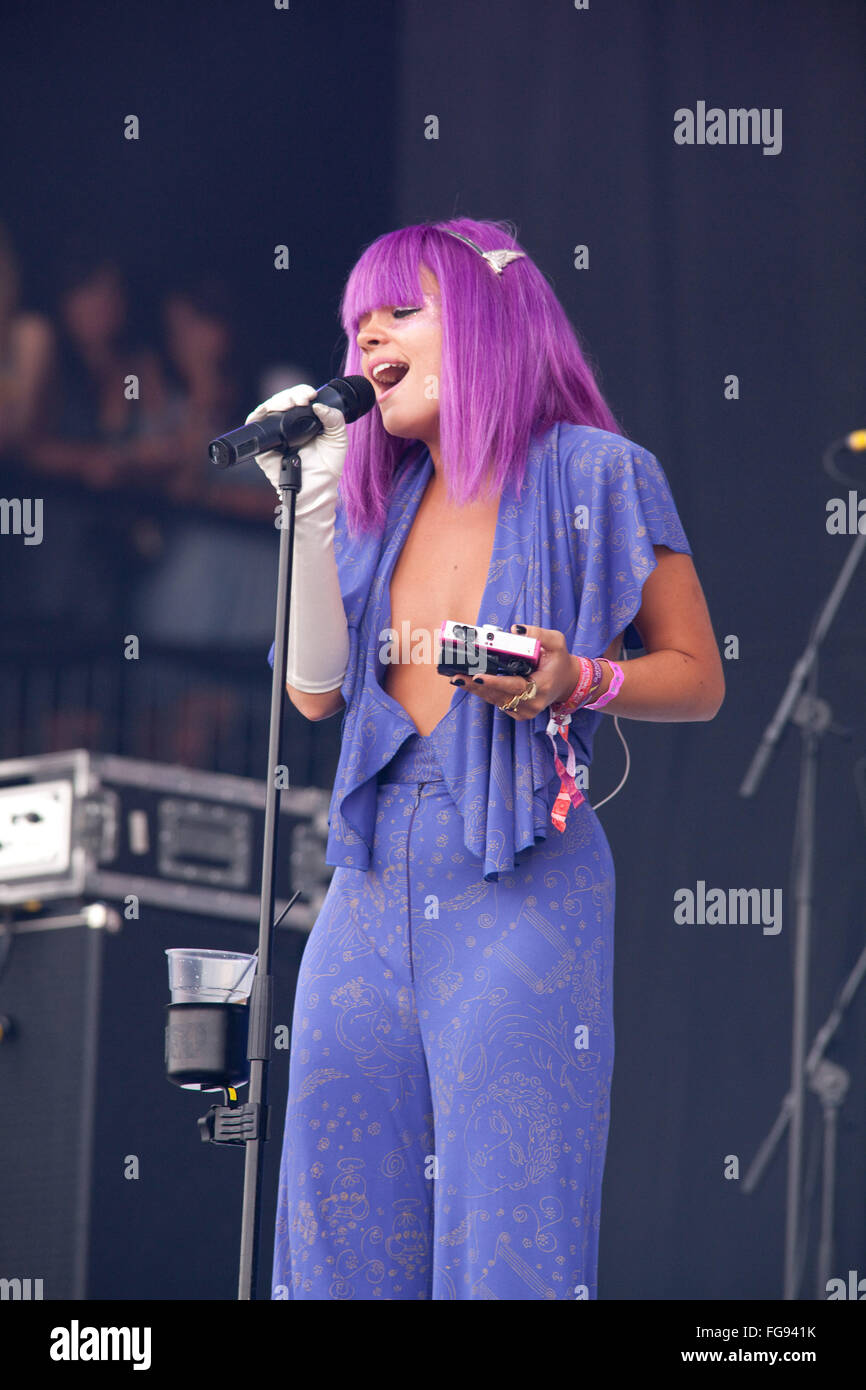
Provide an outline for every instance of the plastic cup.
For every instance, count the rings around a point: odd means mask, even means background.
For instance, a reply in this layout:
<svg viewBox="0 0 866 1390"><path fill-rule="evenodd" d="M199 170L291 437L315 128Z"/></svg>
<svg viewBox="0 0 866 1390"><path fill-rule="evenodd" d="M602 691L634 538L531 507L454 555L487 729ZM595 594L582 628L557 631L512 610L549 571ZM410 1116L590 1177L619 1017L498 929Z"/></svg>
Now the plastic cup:
<svg viewBox="0 0 866 1390"><path fill-rule="evenodd" d="M172 1003L243 1003L247 1001L252 986L256 956L245 954L196 948L168 948L165 952L168 958L169 981Z"/></svg>

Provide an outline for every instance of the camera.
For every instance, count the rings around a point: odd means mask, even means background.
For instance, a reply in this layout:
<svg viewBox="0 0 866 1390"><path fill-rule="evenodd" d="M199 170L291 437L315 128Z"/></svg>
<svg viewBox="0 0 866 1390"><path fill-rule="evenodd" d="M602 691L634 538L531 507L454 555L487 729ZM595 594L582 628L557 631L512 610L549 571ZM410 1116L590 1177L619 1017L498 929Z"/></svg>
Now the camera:
<svg viewBox="0 0 866 1390"><path fill-rule="evenodd" d="M478 626L452 621L444 621L439 632L439 654L436 671L444 675L493 675L526 676L537 667L542 652L539 640L508 632L492 625Z"/></svg>

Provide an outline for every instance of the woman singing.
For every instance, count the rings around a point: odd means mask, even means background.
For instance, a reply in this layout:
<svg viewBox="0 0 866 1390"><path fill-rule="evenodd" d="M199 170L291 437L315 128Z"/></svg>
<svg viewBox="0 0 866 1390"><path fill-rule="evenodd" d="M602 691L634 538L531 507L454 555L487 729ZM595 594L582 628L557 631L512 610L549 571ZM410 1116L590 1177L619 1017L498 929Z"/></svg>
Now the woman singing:
<svg viewBox="0 0 866 1390"><path fill-rule="evenodd" d="M343 371L369 377L378 405L347 432L341 413L315 404L325 432L306 448L297 512L287 690L298 711L315 721L343 711L341 755L331 803L327 860L336 870L303 956L295 1004L272 1288L273 1298L336 1300L596 1298L600 1206L614 1050L612 997L614 870L606 834L582 789L602 713L652 721L710 720L723 702L724 679L707 609L666 477L654 456L621 435L549 283L503 224L460 219L396 230L368 246L349 276L341 307L349 345ZM442 620L494 626L540 640L542 657L530 677L438 674L436 639ZM249 418L309 402L316 388L299 385L266 401ZM621 646L630 627L645 653L624 663ZM258 460L275 483L279 455Z"/></svg>

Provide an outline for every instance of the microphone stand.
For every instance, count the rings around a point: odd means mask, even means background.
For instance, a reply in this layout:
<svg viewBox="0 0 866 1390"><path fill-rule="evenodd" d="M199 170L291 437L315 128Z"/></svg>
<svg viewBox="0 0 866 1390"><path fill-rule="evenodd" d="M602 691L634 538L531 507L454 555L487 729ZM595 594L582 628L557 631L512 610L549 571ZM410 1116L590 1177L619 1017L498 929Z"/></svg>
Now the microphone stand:
<svg viewBox="0 0 866 1390"><path fill-rule="evenodd" d="M790 1085L774 1123L758 1151L743 1185L744 1194L752 1191L788 1125L789 1129L785 1235L784 1300L796 1300L800 1283L800 1239L805 1100L807 1073L806 1041L813 890L817 772L821 737L828 731L843 732L831 724L832 712L828 703L817 697L817 658L822 643L829 630L866 547L866 535L858 533L815 624L807 645L791 672L788 684L774 715L765 730L739 791L742 796L754 795L789 719L801 728L801 772L796 806L794 846L796 924L795 928ZM826 1188L821 1261L827 1260ZM827 1162L834 1152L829 1132L825 1137L825 1184L827 1180ZM818 1059L812 1051L810 1080L814 1083ZM808 694L802 694L808 680Z"/></svg>
<svg viewBox="0 0 866 1390"><path fill-rule="evenodd" d="M272 1031L273 977L270 969L273 938L279 798L276 773L281 764L281 739L286 696L287 655L297 495L303 481L299 449L323 428L308 404L283 413L279 429L282 444L274 444L264 423L249 423L210 442L209 457L221 469L244 461L264 447L281 452L281 468L277 488L281 506L279 551L265 812L261 900L256 970L249 999L247 1058L250 1064L248 1103L215 1106L198 1121L202 1139L211 1143L245 1144L245 1168L238 1285L238 1301L255 1300L260 1236L260 1195L264 1156L263 1146L270 1134L267 1083ZM333 379L315 393L315 401L339 410L350 423L375 405L375 391L364 375ZM285 443L286 429L299 443ZM223 1088L227 1099L234 1100L234 1091ZM292 907L294 896L282 915Z"/></svg>
<svg viewBox="0 0 866 1390"><path fill-rule="evenodd" d="M256 970L249 1000L249 1026L247 1054L250 1064L248 1102L216 1116L218 1130L222 1119L231 1123L235 1141L245 1143L245 1165L237 1301L255 1300L259 1256L261 1213L261 1188L265 1143L269 1135L269 1110L267 1102L267 1084L272 1035L273 978L270 967L273 941L279 796L277 770L281 763L281 740L286 697L287 653L297 494L301 486L301 458L295 447L284 450L278 488L282 510L281 514L267 777L259 932Z"/></svg>

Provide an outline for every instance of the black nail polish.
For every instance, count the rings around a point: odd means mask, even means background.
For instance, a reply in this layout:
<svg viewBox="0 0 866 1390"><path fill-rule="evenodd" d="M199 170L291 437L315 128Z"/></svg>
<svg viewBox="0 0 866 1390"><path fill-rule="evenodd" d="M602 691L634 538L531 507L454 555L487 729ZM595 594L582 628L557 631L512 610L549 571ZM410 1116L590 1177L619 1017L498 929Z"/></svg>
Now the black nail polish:
<svg viewBox="0 0 866 1390"><path fill-rule="evenodd" d="M515 624L515 631L521 635L526 633L526 629L525 625Z"/></svg>
<svg viewBox="0 0 866 1390"><path fill-rule="evenodd" d="M474 677L476 678L473 678L474 683L483 684L482 678L478 677Z"/></svg>
<svg viewBox="0 0 866 1390"><path fill-rule="evenodd" d="M462 678L458 677L451 681L450 684L457 686L463 686L465 683Z"/></svg>

